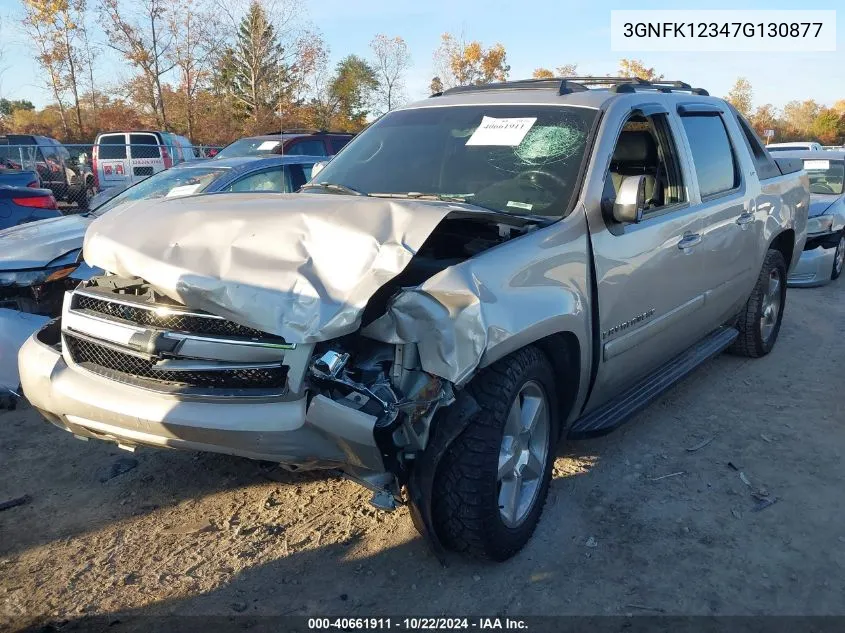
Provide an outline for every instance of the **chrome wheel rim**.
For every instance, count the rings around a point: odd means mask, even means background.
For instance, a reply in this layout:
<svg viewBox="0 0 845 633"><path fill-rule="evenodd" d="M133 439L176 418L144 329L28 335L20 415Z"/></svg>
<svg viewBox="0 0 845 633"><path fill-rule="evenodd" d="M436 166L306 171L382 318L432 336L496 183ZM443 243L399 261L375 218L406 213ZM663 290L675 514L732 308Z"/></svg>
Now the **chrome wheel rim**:
<svg viewBox="0 0 845 633"><path fill-rule="evenodd" d="M512 403L506 422L500 452L497 478L498 484L498 503L502 520L509 527L518 527L528 516L538 496L549 453L550 439L549 411L546 395L540 384L534 381L528 381L522 387Z"/></svg>
<svg viewBox="0 0 845 633"><path fill-rule="evenodd" d="M843 267L843 263L845 263L845 236L842 236L838 244L837 249L835 253L834 266L834 270L836 274L840 274Z"/></svg>
<svg viewBox="0 0 845 633"><path fill-rule="evenodd" d="M768 283L764 293L762 304L762 313L760 321L761 335L764 342L768 342L772 335L777 323L781 307L781 277L778 269L774 269L769 273Z"/></svg>

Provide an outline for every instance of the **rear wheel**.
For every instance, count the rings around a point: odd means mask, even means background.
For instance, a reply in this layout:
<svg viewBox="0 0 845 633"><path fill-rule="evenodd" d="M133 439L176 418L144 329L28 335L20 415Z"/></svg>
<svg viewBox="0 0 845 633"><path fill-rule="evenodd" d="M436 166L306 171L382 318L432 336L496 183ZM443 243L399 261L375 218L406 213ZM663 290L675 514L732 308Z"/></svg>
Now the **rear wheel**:
<svg viewBox="0 0 845 633"><path fill-rule="evenodd" d="M843 269L843 265L845 265L845 231L840 236L835 254L831 276L831 280L836 280L841 274Z"/></svg>
<svg viewBox="0 0 845 633"><path fill-rule="evenodd" d="M783 255L778 251L769 249L754 289L737 321L739 335L730 349L732 353L749 357L760 357L769 353L776 342L781 325L786 299L786 265Z"/></svg>
<svg viewBox="0 0 845 633"><path fill-rule="evenodd" d="M551 366L545 356L537 348L527 347L501 360L479 373L467 387L475 398L481 409L462 434L451 444L438 469L433 490L432 508L434 526L440 539L448 548L482 558L500 561L511 557L525 545L535 530L548 492L560 424Z"/></svg>

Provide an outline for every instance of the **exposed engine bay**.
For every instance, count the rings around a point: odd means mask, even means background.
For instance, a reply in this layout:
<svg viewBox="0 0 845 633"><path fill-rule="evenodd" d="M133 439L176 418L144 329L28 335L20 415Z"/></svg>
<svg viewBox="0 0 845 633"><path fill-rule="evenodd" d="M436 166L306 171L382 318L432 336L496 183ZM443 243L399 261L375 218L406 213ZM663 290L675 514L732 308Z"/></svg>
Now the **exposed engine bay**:
<svg viewBox="0 0 845 633"><path fill-rule="evenodd" d="M450 381L422 370L417 344L388 344L362 336L360 327L350 334L314 343L289 342L282 337L182 304L141 278L107 274L85 281L66 301L62 324L63 342L75 364L113 380L189 398L229 396L280 398L289 402L305 396L308 414L321 425L329 415L340 419L354 411L362 415L347 418L348 425L371 425L370 443L374 438L377 453L360 448L365 442L342 443L343 460L289 465L293 468L339 466L359 482L395 498L413 463L427 447L435 413L456 401L455 387ZM391 298L450 267L533 229L537 224L499 223L484 214L445 218L425 240L405 268L373 293L361 313L359 327L383 315ZM87 317L104 318L135 327L127 341L103 340L101 330L83 320Z"/></svg>

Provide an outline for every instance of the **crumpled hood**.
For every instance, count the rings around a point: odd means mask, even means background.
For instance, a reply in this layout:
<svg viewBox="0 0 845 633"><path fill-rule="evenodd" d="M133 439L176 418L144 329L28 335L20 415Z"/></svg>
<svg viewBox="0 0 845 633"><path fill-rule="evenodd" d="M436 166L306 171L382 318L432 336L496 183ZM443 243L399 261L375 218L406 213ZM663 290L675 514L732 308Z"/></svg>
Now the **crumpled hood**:
<svg viewBox="0 0 845 633"><path fill-rule="evenodd" d="M0 232L0 270L15 270L44 267L57 258L82 247L84 233L94 218L88 216L70 215L36 221L8 228Z"/></svg>
<svg viewBox="0 0 845 633"><path fill-rule="evenodd" d="M401 272L436 226L455 206L439 202L396 200L329 194L223 194L154 201L134 207L129 215L122 206L94 220L85 236L84 255L86 263L122 276L139 276L167 296L195 309L204 310L260 330L281 336L291 343L305 343L332 339L357 330L364 306L377 289Z"/></svg>
<svg viewBox="0 0 845 633"><path fill-rule="evenodd" d="M811 194L810 199L810 206L809 208L808 217L814 217L822 215L838 200L839 196L835 195L815 194Z"/></svg>

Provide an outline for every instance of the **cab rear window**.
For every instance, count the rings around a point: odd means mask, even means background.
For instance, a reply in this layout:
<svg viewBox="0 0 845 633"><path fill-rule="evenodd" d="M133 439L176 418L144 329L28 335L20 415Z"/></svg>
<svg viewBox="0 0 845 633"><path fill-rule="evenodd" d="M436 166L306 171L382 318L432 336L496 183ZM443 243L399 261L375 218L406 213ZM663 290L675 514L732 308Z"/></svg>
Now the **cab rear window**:
<svg viewBox="0 0 845 633"><path fill-rule="evenodd" d="M127 157L126 140L125 135L121 134L117 135L104 135L100 137L99 144L98 155L100 159L110 160L119 159L124 159Z"/></svg>
<svg viewBox="0 0 845 633"><path fill-rule="evenodd" d="M161 158L160 149L158 140L153 134L130 134L130 145L133 158Z"/></svg>

